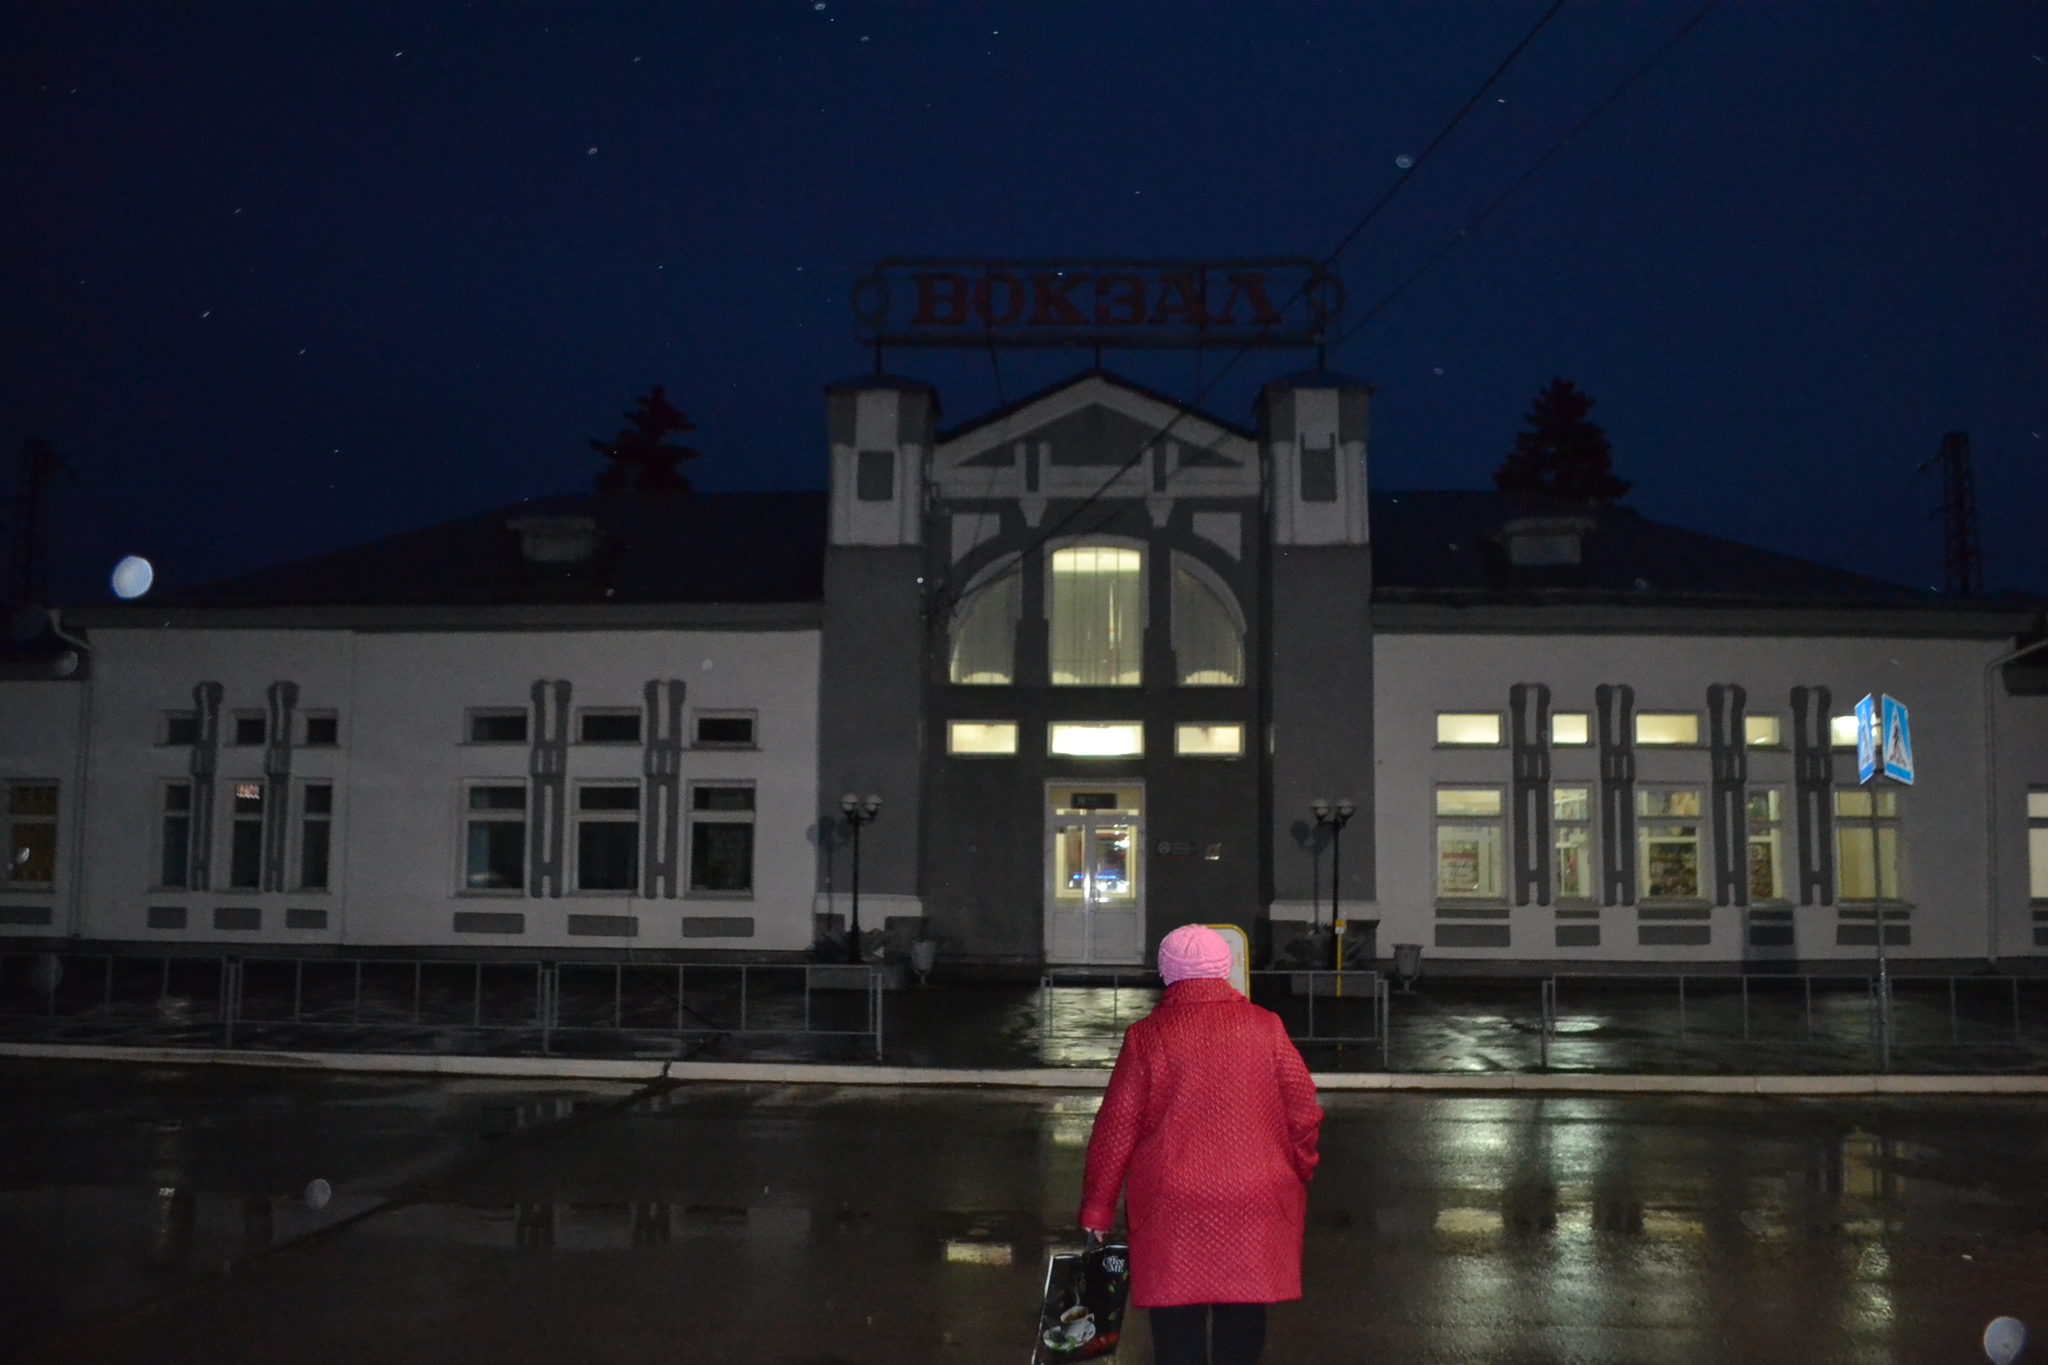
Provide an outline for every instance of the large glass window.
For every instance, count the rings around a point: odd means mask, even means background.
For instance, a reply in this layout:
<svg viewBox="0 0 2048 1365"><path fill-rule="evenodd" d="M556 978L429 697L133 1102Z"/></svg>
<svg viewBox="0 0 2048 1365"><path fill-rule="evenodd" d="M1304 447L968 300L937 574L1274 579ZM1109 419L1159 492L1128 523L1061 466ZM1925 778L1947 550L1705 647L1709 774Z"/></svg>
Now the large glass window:
<svg viewBox="0 0 2048 1365"><path fill-rule="evenodd" d="M261 887L265 790L265 784L259 781L232 783L230 789L229 887L237 889L256 889Z"/></svg>
<svg viewBox="0 0 2048 1365"><path fill-rule="evenodd" d="M1144 727L1142 722L1057 722L1048 726L1048 751L1055 756L1090 758L1141 757L1144 751Z"/></svg>
<svg viewBox="0 0 2048 1365"><path fill-rule="evenodd" d="M1896 791L1854 789L1835 792L1837 856L1837 901L1885 899L1892 902L1902 898L1899 834L1899 800ZM1876 855L1873 859L1873 810L1875 814Z"/></svg>
<svg viewBox="0 0 2048 1365"><path fill-rule="evenodd" d="M753 890L755 791L751 786L701 785L692 789L690 885L693 892L747 893Z"/></svg>
<svg viewBox="0 0 2048 1365"><path fill-rule="evenodd" d="M1590 713L1570 712L1554 712L1551 718L1551 741L1554 746L1585 746L1590 744Z"/></svg>
<svg viewBox="0 0 2048 1365"><path fill-rule="evenodd" d="M1747 792L1749 896L1752 902L1774 901L1784 899L1783 837L1782 830L1782 793L1777 788L1760 788Z"/></svg>
<svg viewBox="0 0 2048 1365"><path fill-rule="evenodd" d="M1014 559L1001 565L965 594L954 614L949 681L961 685L1008 685L1014 683L1016 638L1021 598L1021 585Z"/></svg>
<svg viewBox="0 0 2048 1365"><path fill-rule="evenodd" d="M1702 793L1698 788L1640 790L1638 794L1640 895L1646 899L1698 898L1702 895L1701 863L1702 841Z"/></svg>
<svg viewBox="0 0 2048 1365"><path fill-rule="evenodd" d="M192 786L188 781L163 784L159 836L158 886L166 888L186 888L190 880L190 850L192 807Z"/></svg>
<svg viewBox="0 0 2048 1365"><path fill-rule="evenodd" d="M298 881L299 889L324 890L329 885L333 799L333 784L325 782L307 782L302 789Z"/></svg>
<svg viewBox="0 0 2048 1365"><path fill-rule="evenodd" d="M1699 742L1699 716L1694 713L1666 713L1645 712L1635 715L1635 743L1640 746L1696 746Z"/></svg>
<svg viewBox="0 0 2048 1365"><path fill-rule="evenodd" d="M947 753L954 755L997 756L1012 756L1018 752L1018 724L1010 721L951 721L948 725Z"/></svg>
<svg viewBox="0 0 2048 1365"><path fill-rule="evenodd" d="M1440 713L1436 717L1436 744L1443 746L1475 746L1498 747L1502 741L1502 721L1499 713Z"/></svg>
<svg viewBox="0 0 2048 1365"><path fill-rule="evenodd" d="M1244 682L1244 639L1236 616L1217 587L1184 565L1176 568L1174 592L1174 641L1180 686L1239 686Z"/></svg>
<svg viewBox="0 0 2048 1365"><path fill-rule="evenodd" d="M473 785L468 792L466 819L466 857L465 888L474 891L517 891L525 889L527 788L523 785Z"/></svg>
<svg viewBox="0 0 2048 1365"><path fill-rule="evenodd" d="M1141 684L1144 625L1144 564L1141 550L1106 546L1079 546L1055 551L1051 557L1049 604L1051 683L1057 686L1137 686Z"/></svg>
<svg viewBox="0 0 2048 1365"><path fill-rule="evenodd" d="M640 790L637 785L586 785L578 788L577 886L580 891L630 892L638 888Z"/></svg>
<svg viewBox="0 0 2048 1365"><path fill-rule="evenodd" d="M9 784L7 792L8 831L6 881L14 886L33 887L51 886L55 881L58 787L54 782L23 781Z"/></svg>
<svg viewBox="0 0 2048 1365"><path fill-rule="evenodd" d="M1502 866L1503 834L1502 824L1503 794L1498 787L1468 788L1440 788L1435 792L1436 834L1436 890L1440 899L1498 899L1504 896Z"/></svg>
<svg viewBox="0 0 2048 1365"><path fill-rule="evenodd" d="M2039 902L2048 902L2048 791L2029 791L2027 801L2030 899Z"/></svg>
<svg viewBox="0 0 2048 1365"><path fill-rule="evenodd" d="M1555 895L1560 900L1586 900L1593 896L1594 875L1592 863L1591 788L1583 786L1557 786L1552 789L1553 870Z"/></svg>

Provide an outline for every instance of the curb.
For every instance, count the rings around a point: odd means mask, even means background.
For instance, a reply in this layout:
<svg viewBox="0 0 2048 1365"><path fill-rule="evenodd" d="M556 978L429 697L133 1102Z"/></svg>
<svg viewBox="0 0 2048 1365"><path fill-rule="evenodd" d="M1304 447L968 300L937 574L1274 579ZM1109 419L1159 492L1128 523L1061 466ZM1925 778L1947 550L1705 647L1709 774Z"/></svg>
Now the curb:
<svg viewBox="0 0 2048 1365"><path fill-rule="evenodd" d="M370 1053L260 1051L0 1042L0 1057L183 1066L229 1066L368 1074L398 1074L556 1080L719 1082L914 1087L994 1087L1073 1090L1102 1089L1110 1071L1098 1068L971 1069L789 1063L708 1062ZM1371 1092L1793 1096L1904 1095L2048 1095L2048 1075L1727 1075L1316 1073L1313 1080L1323 1092Z"/></svg>

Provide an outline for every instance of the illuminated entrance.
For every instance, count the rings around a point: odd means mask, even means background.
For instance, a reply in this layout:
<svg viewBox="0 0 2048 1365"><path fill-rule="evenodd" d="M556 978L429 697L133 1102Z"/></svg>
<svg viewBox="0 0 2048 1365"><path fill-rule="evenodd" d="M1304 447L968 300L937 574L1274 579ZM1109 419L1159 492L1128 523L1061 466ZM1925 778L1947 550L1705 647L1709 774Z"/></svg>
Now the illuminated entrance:
<svg viewBox="0 0 2048 1365"><path fill-rule="evenodd" d="M1045 949L1048 964L1085 965L1137 965L1143 961L1144 938L1142 785L1053 785L1049 788Z"/></svg>

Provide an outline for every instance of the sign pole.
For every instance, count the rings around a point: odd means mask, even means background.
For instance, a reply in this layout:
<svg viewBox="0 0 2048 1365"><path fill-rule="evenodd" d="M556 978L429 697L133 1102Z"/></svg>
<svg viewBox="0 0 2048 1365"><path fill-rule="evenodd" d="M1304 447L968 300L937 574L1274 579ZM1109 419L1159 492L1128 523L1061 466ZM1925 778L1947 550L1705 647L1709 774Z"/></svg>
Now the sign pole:
<svg viewBox="0 0 2048 1365"><path fill-rule="evenodd" d="M1888 1073L1890 1069L1892 1020L1891 1015L1891 997L1885 941L1884 902L1882 880L1882 862L1879 845L1878 797L1883 781L1881 776L1872 778L1866 789L1869 800L1873 885L1879 1001L1879 1022L1881 1071Z"/></svg>

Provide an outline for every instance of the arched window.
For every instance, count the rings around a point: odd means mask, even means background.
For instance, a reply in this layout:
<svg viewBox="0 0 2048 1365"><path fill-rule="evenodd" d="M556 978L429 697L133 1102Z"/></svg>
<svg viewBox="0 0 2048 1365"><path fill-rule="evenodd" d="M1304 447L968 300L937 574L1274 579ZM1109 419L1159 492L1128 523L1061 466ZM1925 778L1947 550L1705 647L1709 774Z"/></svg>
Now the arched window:
<svg viewBox="0 0 2048 1365"><path fill-rule="evenodd" d="M1141 549L1105 545L1084 545L1055 550L1051 556L1048 610L1050 621L1050 681L1055 686L1137 686L1141 684L1144 625L1144 563Z"/></svg>
<svg viewBox="0 0 2048 1365"><path fill-rule="evenodd" d="M953 615L950 667L950 682L963 685L1009 685L1014 682L1016 637L1021 598L1017 558L1012 556L986 569L966 590Z"/></svg>
<svg viewBox="0 0 2048 1365"><path fill-rule="evenodd" d="M1181 686L1238 686L1244 683L1244 630L1227 587L1186 557L1176 556L1175 569L1173 640L1177 663L1178 681Z"/></svg>

